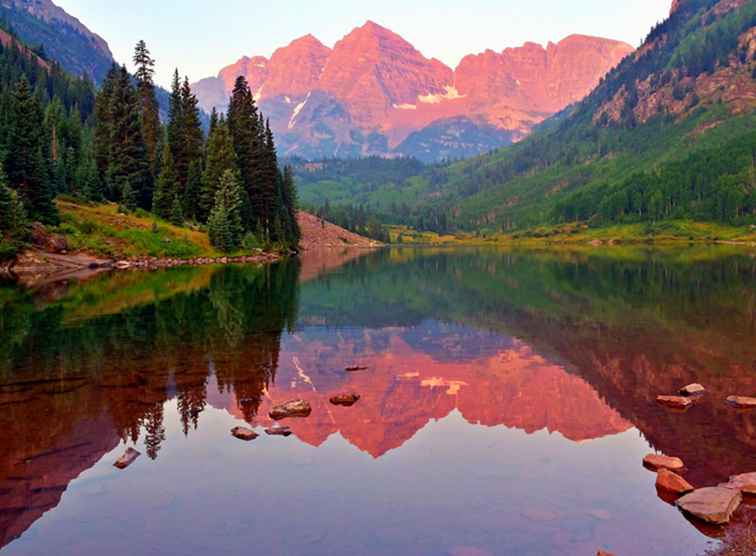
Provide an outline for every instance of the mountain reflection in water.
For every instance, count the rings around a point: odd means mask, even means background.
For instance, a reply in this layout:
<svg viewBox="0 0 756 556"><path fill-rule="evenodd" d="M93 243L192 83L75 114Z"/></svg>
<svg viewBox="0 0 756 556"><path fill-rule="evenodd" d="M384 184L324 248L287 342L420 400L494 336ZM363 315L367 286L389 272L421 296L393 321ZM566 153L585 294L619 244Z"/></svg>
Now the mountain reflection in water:
<svg viewBox="0 0 756 556"><path fill-rule="evenodd" d="M263 268L189 268L148 274L126 273L32 292L0 288L0 447L0 545L10 554L141 553L146 546L160 554L247 553L251 542L276 554L584 554L603 546L624 554L688 554L703 551L708 540L654 493L653 475L640 468L640 457L653 449L684 458L694 485L717 484L731 474L756 470L756 424L753 413L733 411L722 402L728 394L756 394L756 261L748 254L711 249L666 252L594 253L523 253L488 250L402 250L312 258ZM268 426L271 405L294 398L308 399L314 409L311 418L287 421L295 435L288 440L263 436L249 445L233 440L227 431L241 420L255 427ZM709 390L702 402L682 415L656 406L655 397L696 381ZM144 455L125 472L110 467L125 445L135 445ZM363 397L352 409L331 406L329 397L349 390ZM118 533L108 519L131 525L129 545L113 549ZM184 518L199 522L196 528L176 534L187 542L177 547L170 538ZM368 370L349 374L343 369L357 362ZM748 503L737 519L753 519Z"/></svg>

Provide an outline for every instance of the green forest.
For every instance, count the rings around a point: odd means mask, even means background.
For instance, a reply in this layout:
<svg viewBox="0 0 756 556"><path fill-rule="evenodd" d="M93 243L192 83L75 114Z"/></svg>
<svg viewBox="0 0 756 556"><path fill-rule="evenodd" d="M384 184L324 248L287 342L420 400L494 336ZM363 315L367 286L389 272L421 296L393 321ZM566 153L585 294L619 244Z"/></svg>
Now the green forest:
<svg viewBox="0 0 756 556"><path fill-rule="evenodd" d="M143 40L136 45L133 61L137 69L133 76L123 67L113 65L98 91L89 80L70 77L54 62L48 61L14 37L7 47L0 45L0 229L3 257L12 256L19 244L27 239L30 222L38 221L54 227L61 221L54 199L61 194L86 202L115 202L121 212L143 212L178 225L206 229L213 247L226 252L255 247L297 248L300 234L296 218L297 194L292 171L278 163L274 137L263 114L259 111L245 78L237 80L227 114L212 114L208 132L203 129L201 113L188 81L175 72L166 122L162 122L153 79L155 62ZM4 29L13 37L12 28Z"/></svg>

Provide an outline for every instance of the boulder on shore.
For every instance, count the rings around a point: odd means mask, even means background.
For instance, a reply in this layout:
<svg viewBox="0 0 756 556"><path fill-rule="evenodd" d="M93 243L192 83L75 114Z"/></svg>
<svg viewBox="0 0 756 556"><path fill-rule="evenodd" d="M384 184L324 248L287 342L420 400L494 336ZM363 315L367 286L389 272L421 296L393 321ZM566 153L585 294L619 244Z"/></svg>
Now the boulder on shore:
<svg viewBox="0 0 756 556"><path fill-rule="evenodd" d="M231 434L235 437L242 440L247 441L253 440L258 437L258 434L254 431L248 428L238 426L231 429Z"/></svg>
<svg viewBox="0 0 756 556"><path fill-rule="evenodd" d="M661 395L656 398L657 402L663 405L674 408L680 409L684 409L688 407L693 403L689 397L679 396L669 396Z"/></svg>
<svg viewBox="0 0 756 556"><path fill-rule="evenodd" d="M330 398L330 403L334 405L350 407L356 403L360 399L360 395L353 393L343 393L334 396Z"/></svg>
<svg viewBox="0 0 756 556"><path fill-rule="evenodd" d="M754 397L737 396L733 395L728 397L727 400L728 403L737 408L745 409L749 409L756 408L756 398Z"/></svg>
<svg viewBox="0 0 756 556"><path fill-rule="evenodd" d="M731 476L728 483L725 483L719 486L738 490L744 494L756 495L756 472L749 473Z"/></svg>
<svg viewBox="0 0 756 556"><path fill-rule="evenodd" d="M124 469L131 465L141 454L136 450L130 447L129 447L123 455L116 460L114 466L119 469Z"/></svg>
<svg viewBox="0 0 756 556"><path fill-rule="evenodd" d="M700 395L704 393L705 389L703 385L697 383L693 383L686 386L680 389L680 394L684 396L689 396Z"/></svg>
<svg viewBox="0 0 756 556"><path fill-rule="evenodd" d="M738 508L742 500L742 495L739 490L721 487L706 487L694 491L681 498L675 503L681 510L705 522L719 525L728 523L732 515Z"/></svg>
<svg viewBox="0 0 756 556"><path fill-rule="evenodd" d="M271 435L278 436L282 436L286 437L292 434L290 427L278 424L279 423L275 423L270 427L265 429L266 434Z"/></svg>
<svg viewBox="0 0 756 556"><path fill-rule="evenodd" d="M275 406L269 413L270 418L276 420L280 420L293 417L308 417L311 413L311 406L307 401L301 400L292 400L282 404Z"/></svg>
<svg viewBox="0 0 756 556"><path fill-rule="evenodd" d="M662 468L658 470L656 484L657 489L676 494L686 494L696 489L681 476L665 468Z"/></svg>
<svg viewBox="0 0 756 556"><path fill-rule="evenodd" d="M684 463L680 458L657 454L648 454L643 461L644 466L654 471L658 471L660 469L667 469L671 471L679 471L684 469Z"/></svg>

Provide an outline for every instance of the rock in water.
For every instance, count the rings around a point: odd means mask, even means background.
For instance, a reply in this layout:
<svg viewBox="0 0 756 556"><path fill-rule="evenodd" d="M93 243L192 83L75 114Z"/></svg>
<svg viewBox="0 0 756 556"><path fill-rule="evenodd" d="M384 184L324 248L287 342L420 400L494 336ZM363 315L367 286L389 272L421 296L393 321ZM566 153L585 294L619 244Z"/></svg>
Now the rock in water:
<svg viewBox="0 0 756 556"><path fill-rule="evenodd" d="M119 469L124 469L131 465L141 454L136 450L132 448L128 448L124 454L113 464Z"/></svg>
<svg viewBox="0 0 756 556"><path fill-rule="evenodd" d="M741 492L734 489L719 487L706 487L694 491L677 500L676 505L685 512L709 523L718 524L728 523L732 515L739 506L742 500Z"/></svg>
<svg viewBox="0 0 756 556"><path fill-rule="evenodd" d="M278 424L279 423L275 423L270 427L265 430L266 434L271 435L278 436L282 436L286 437L292 434L290 427Z"/></svg>
<svg viewBox="0 0 756 556"><path fill-rule="evenodd" d="M663 405L674 408L684 409L688 407L693 403L690 398L681 396L657 396L657 402Z"/></svg>
<svg viewBox="0 0 756 556"><path fill-rule="evenodd" d="M657 471L663 468L672 471L678 471L684 469L684 464L682 460L678 458L657 454L649 454L643 459L644 466L654 471Z"/></svg>
<svg viewBox="0 0 756 556"><path fill-rule="evenodd" d="M679 475L665 468L660 468L657 475L656 486L658 489L677 494L686 494L693 491L694 487Z"/></svg>
<svg viewBox="0 0 756 556"><path fill-rule="evenodd" d="M367 366L353 365L349 366L344 369L348 372L353 372L369 370Z"/></svg>
<svg viewBox="0 0 756 556"><path fill-rule="evenodd" d="M600 550L597 552L597 556L615 556L611 553L606 551Z"/></svg>
<svg viewBox="0 0 756 556"><path fill-rule="evenodd" d="M729 482L719 486L738 490L745 494L756 495L756 472L730 476Z"/></svg>
<svg viewBox="0 0 756 556"><path fill-rule="evenodd" d="M695 383L694 384L690 384L680 389L680 394L686 396L699 395L705 393L705 388L701 384Z"/></svg>
<svg viewBox="0 0 756 556"><path fill-rule="evenodd" d="M292 400L283 404L273 407L269 414L270 418L277 420L294 417L308 417L311 413L311 406L307 401L301 400Z"/></svg>
<svg viewBox="0 0 756 556"><path fill-rule="evenodd" d="M234 427L231 431L232 435L237 438L245 441L249 441L253 440L258 437L258 434L252 430L244 427Z"/></svg>
<svg viewBox="0 0 756 556"><path fill-rule="evenodd" d="M752 397L738 396L731 396L727 398L728 403L729 403L735 407L743 409L749 409L756 408L756 398Z"/></svg>
<svg viewBox="0 0 756 556"><path fill-rule="evenodd" d="M334 405L349 407L355 404L360 398L359 394L351 393L345 393L336 395L330 398L330 403Z"/></svg>

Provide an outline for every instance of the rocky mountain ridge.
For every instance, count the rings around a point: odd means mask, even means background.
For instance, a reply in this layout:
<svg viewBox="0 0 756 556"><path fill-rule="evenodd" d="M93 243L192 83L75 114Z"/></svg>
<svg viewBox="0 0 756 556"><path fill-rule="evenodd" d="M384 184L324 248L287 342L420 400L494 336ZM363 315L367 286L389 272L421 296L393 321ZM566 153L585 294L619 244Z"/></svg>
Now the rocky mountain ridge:
<svg viewBox="0 0 756 556"><path fill-rule="evenodd" d="M605 74L634 49L622 42L576 34L545 47L531 42L520 47L466 56L454 70L435 58L427 58L401 36L370 20L329 48L310 34L276 50L272 57L245 57L222 69L216 77L203 79L194 85L203 109L225 109L235 79L242 74L248 80L263 111L269 115L284 155L304 157L382 155L412 155L428 160L474 154L524 138L538 123L587 95ZM425 131L420 142L415 136L410 144L404 143L412 134ZM491 128L499 132L492 141ZM438 123L451 120L452 126ZM468 119L460 126L459 118Z"/></svg>

